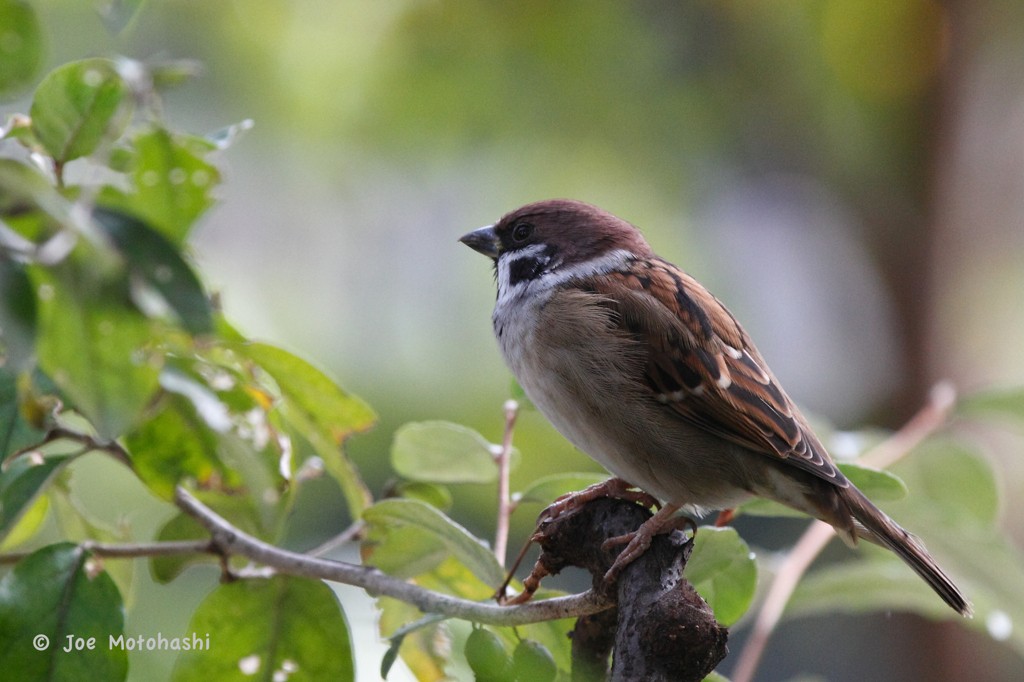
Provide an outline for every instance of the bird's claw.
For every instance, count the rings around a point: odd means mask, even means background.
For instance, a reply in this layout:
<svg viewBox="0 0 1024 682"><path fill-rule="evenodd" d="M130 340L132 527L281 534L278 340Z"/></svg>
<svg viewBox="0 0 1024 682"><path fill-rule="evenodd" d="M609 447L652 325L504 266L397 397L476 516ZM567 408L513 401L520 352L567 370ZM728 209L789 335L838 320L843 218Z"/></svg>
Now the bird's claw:
<svg viewBox="0 0 1024 682"><path fill-rule="evenodd" d="M628 543L626 548L622 550L604 576L605 585L613 584L623 569L638 558L649 548L654 536L676 530L682 530L686 527L691 527L694 538L697 531L697 523L691 518L686 516L672 517L678 509L677 505L668 504L646 521L634 532L610 538L602 542L602 549L607 550L621 544Z"/></svg>

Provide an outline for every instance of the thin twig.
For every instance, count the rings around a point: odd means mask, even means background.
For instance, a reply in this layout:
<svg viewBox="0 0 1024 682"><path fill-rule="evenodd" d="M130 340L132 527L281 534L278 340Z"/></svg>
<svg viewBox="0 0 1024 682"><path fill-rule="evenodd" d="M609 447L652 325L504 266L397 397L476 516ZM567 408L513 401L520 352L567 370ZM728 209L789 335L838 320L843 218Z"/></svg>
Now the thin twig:
<svg viewBox="0 0 1024 682"><path fill-rule="evenodd" d="M86 541L79 544L82 548L97 556L105 558L131 558L188 554L217 553L216 549L209 539L196 541L177 541L142 543L121 543L115 544ZM13 564L28 556L32 552L24 551L0 554L0 565Z"/></svg>
<svg viewBox="0 0 1024 682"><path fill-rule="evenodd" d="M130 457L126 450L118 442L111 440L102 440L95 438L89 434L61 426L52 426L46 433L40 442L16 451L4 460L2 465L4 469L18 457L58 440L68 440L82 444L85 449L82 454L93 450L106 452L129 468L134 469Z"/></svg>
<svg viewBox="0 0 1024 682"><path fill-rule="evenodd" d="M802 576L835 534L833 527L821 521L814 521L808 528L783 562L769 590L740 656L732 677L733 682L751 682L768 641L778 624L787 604ZM927 437L944 425L955 402L955 390L949 382L939 382L930 391L928 403L893 435L860 458L859 463L878 468L890 466L908 453Z"/></svg>
<svg viewBox="0 0 1024 682"><path fill-rule="evenodd" d="M333 581L359 587L374 595L388 596L415 606L425 613L435 613L481 623L503 626L512 626L590 614L609 608L613 603L590 590L581 594L538 601L514 607L506 607L463 599L432 591L383 573L376 568L322 559L292 552L272 546L241 531L207 507L183 488L177 487L176 504L186 513L194 518L211 533L213 543L223 554L243 556L258 564L274 568L279 573Z"/></svg>
<svg viewBox="0 0 1024 682"><path fill-rule="evenodd" d="M495 556L500 565L505 566L509 529L509 522L512 509L509 481L513 431L519 407L517 401L509 399L504 405L505 427L501 449L495 458L499 471L498 486L498 509L494 549Z"/></svg>

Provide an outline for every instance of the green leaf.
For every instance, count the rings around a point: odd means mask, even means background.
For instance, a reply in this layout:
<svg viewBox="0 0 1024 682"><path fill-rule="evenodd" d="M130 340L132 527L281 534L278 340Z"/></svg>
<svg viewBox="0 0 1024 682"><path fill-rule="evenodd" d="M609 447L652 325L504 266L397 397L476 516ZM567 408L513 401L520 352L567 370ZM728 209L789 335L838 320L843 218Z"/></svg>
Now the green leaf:
<svg viewBox="0 0 1024 682"><path fill-rule="evenodd" d="M76 263L69 263L56 273L34 266L30 272L39 300L39 338L37 346L39 365L72 400L75 407L89 419L103 437L117 437L132 424L156 391L161 357L148 351L147 346L154 340L150 321L124 300L123 292L94 283L89 273Z"/></svg>
<svg viewBox="0 0 1024 682"><path fill-rule="evenodd" d="M22 370L31 364L34 348L37 321L36 296L24 267L2 254L0 258L0 333L2 337L4 357L4 369Z"/></svg>
<svg viewBox="0 0 1024 682"><path fill-rule="evenodd" d="M436 622L417 628L406 629L405 634L400 639L397 649L402 659L418 680L440 680L445 678L444 668L450 653L447 638L440 622ZM401 601L383 596L376 601L379 614L379 625L381 637L386 638L403 631L408 625L421 620L424 614L413 606Z"/></svg>
<svg viewBox="0 0 1024 682"><path fill-rule="evenodd" d="M967 446L955 440L932 438L915 450L913 455L894 465L893 469L900 475L912 492L908 498L883 505L885 511L899 521L906 518L910 529L923 534L921 523L935 528L935 535L947 535L952 529L961 524L989 526L995 523L999 513L998 487L991 467L985 458Z"/></svg>
<svg viewBox="0 0 1024 682"><path fill-rule="evenodd" d="M0 0L0 99L6 99L18 94L31 83L42 61L43 55L43 42L39 23L34 11L28 4L19 0Z"/></svg>
<svg viewBox="0 0 1024 682"><path fill-rule="evenodd" d="M247 579L221 585L206 597L193 615L187 631L202 637L210 633L209 649L183 651L176 662L171 679L176 682L217 680L221 682L281 679L297 682L328 680L351 682L355 679L352 647L349 628L335 593L321 581L287 576L277 576L270 579Z"/></svg>
<svg viewBox="0 0 1024 682"><path fill-rule="evenodd" d="M936 619L958 616L938 598L928 585L893 556L889 559L873 561L864 559L840 563L812 572L801 580L786 607L785 618L791 618L830 613L856 614L877 611L911 611Z"/></svg>
<svg viewBox="0 0 1024 682"><path fill-rule="evenodd" d="M207 423L218 432L226 431L244 415L255 409L260 409L265 415L272 405L274 399L268 393L237 360L232 352L223 353L218 347L207 347L203 344L193 344L188 340L183 339L184 343L179 353L168 356L161 377L161 384L166 389L185 396L191 401ZM192 353L199 350L199 356Z"/></svg>
<svg viewBox="0 0 1024 682"><path fill-rule="evenodd" d="M398 657L400 648L404 641L404 636L393 639L389 647L385 652L382 658L380 673L381 678L385 680Z"/></svg>
<svg viewBox="0 0 1024 682"><path fill-rule="evenodd" d="M494 594L494 588L484 582L463 562L455 556L449 556L431 571L418 577L415 582L425 588L434 591L452 595L475 601L481 601L489 599Z"/></svg>
<svg viewBox="0 0 1024 682"><path fill-rule="evenodd" d="M391 461L394 468L401 476L414 480L438 483L489 483L497 480L498 472L491 444L476 431L460 425L444 421L408 422L395 432L391 450Z"/></svg>
<svg viewBox="0 0 1024 682"><path fill-rule="evenodd" d="M72 204L51 185L49 180L31 167L11 159L0 159L0 199L0 215L5 225L32 242L42 242L49 238L62 226L72 226L74 222L71 217ZM26 215L30 219L27 223L28 229L24 229ZM48 218L49 222L44 222L43 218Z"/></svg>
<svg viewBox="0 0 1024 682"><path fill-rule="evenodd" d="M178 246L183 244L194 223L215 201L211 189L220 182L221 176L216 167L204 159L210 148L207 142L193 136L174 135L160 128L152 128L133 137L135 193L126 194L112 188L104 188L97 199L100 205L124 211L140 218Z"/></svg>
<svg viewBox="0 0 1024 682"><path fill-rule="evenodd" d="M65 470L58 477L47 493L56 522L63 540L77 543L92 541L112 544L128 542L130 538L127 527L114 528L94 517L78 499L68 485L72 475L71 471ZM134 561L111 561L104 564L104 568L117 587L128 607L133 596L134 574Z"/></svg>
<svg viewBox="0 0 1024 682"><path fill-rule="evenodd" d="M356 468L342 451L342 442L348 435L366 430L375 422L376 415L362 400L345 392L322 372L303 360L281 349L261 343L234 343L225 346L257 363L271 377L280 389L283 400L280 406L282 415L309 442L324 461L326 470L335 478L344 493L352 518L358 518L370 503L372 499Z"/></svg>
<svg viewBox="0 0 1024 682"><path fill-rule="evenodd" d="M805 577L796 588L783 616L791 618L834 613L856 614L878 611L910 611L934 620L953 620L959 624L1005 641L1019 653L1024 655L1024 633L1016 625L1024 620L1024 556L995 530L975 527L971 530L960 529L948 539L928 542L928 549L966 592L974 604L975 612L973 619L964 619L942 602L930 587L892 554L880 548L865 545L861 558L822 568ZM1008 632L993 632L994 623L1007 620L1015 626Z"/></svg>
<svg viewBox="0 0 1024 682"><path fill-rule="evenodd" d="M959 441L944 438L931 439L893 467L911 490L907 499L883 505L883 509L899 523L920 537L936 560L965 591L976 607L975 624L987 618L986 608L999 609L1010 615L1014 622L1024 622L1024 557L998 525L1000 507L995 476L985 457ZM1018 650L1024 653L1024 630L1016 628L1012 638Z"/></svg>
<svg viewBox="0 0 1024 682"><path fill-rule="evenodd" d="M128 173L133 170L135 161L135 155L134 150L125 146L115 146L110 152L107 162L107 167L117 172L124 173Z"/></svg>
<svg viewBox="0 0 1024 682"><path fill-rule="evenodd" d="M446 619L448 617L438 614L428 614L422 618L399 628L390 637L391 644L383 656L380 671L381 678L386 679L398 656L406 636L424 628L431 628Z"/></svg>
<svg viewBox="0 0 1024 682"><path fill-rule="evenodd" d="M71 543L61 543L42 548L23 560L0 581L0 660L4 661L4 679L11 682L44 680L76 682L114 682L125 679L127 672L127 651L109 645L110 637L123 636L124 618L122 599L114 583L89 554ZM69 634L82 639L83 648L65 652ZM32 644L39 634L48 638L48 646L41 651Z"/></svg>
<svg viewBox="0 0 1024 682"><path fill-rule="evenodd" d="M374 542L368 556L364 555L364 564L371 565L388 574L403 579L414 578L435 569L450 553L445 544L435 535L423 532L421 528L411 525L392 527L381 534L382 538Z"/></svg>
<svg viewBox="0 0 1024 682"><path fill-rule="evenodd" d="M230 344L231 348L255 362L273 378L280 388L283 396L303 411L318 428L330 433L335 441L339 442L350 435L364 431L372 426L377 417L371 408L359 398L344 391L321 371L302 359L282 349L262 343Z"/></svg>
<svg viewBox="0 0 1024 682"><path fill-rule="evenodd" d="M212 332L213 326L211 306L199 280L173 243L141 221L114 210L98 208L92 214L125 257L131 273L158 293L175 313L185 329L192 334L202 334Z"/></svg>
<svg viewBox="0 0 1024 682"><path fill-rule="evenodd" d="M440 540L450 552L478 578L490 587L495 588L505 579L505 571L488 548L479 540L463 527L433 507L418 500L392 498L380 501L363 512L363 519L372 524L408 524L428 533Z"/></svg>
<svg viewBox="0 0 1024 682"><path fill-rule="evenodd" d="M604 474L577 472L579 473L556 474L540 478L531 483L524 491L514 494L513 498L519 503L534 502L547 505L559 497L567 493L579 491L587 487L607 480L608 476Z"/></svg>
<svg viewBox="0 0 1024 682"><path fill-rule="evenodd" d="M38 496L35 501L22 515L20 519L0 543L0 551L7 551L17 547L35 536L42 527L48 516L50 508L49 497L44 494Z"/></svg>
<svg viewBox="0 0 1024 682"><path fill-rule="evenodd" d="M429 504L444 512L448 511L453 503L452 493L445 487L438 484L414 481L402 481L394 486L395 496L420 500Z"/></svg>
<svg viewBox="0 0 1024 682"><path fill-rule="evenodd" d="M130 119L133 106L128 87L117 73L112 62L104 59L88 59L63 65L46 76L36 90L30 112L34 135L57 162L62 163L91 154L104 138L112 141L119 138Z"/></svg>
<svg viewBox="0 0 1024 682"><path fill-rule="evenodd" d="M155 494L169 501L173 500L175 487L185 478L190 477L203 487L237 488L240 484L240 477L219 458L216 432L197 414L193 405L179 395L169 395L162 401L162 409L125 436L125 443L130 454L136 474Z"/></svg>
<svg viewBox="0 0 1024 682"><path fill-rule="evenodd" d="M1018 388L1017 389L979 392L966 397L957 407L958 415L972 417L993 417L1002 418L1009 417L1017 420L1024 421L1024 389Z"/></svg>
<svg viewBox="0 0 1024 682"><path fill-rule="evenodd" d="M0 461L4 461L8 456L21 449L32 445L41 441L44 435L43 431L39 430L25 419L19 406L18 378L5 366L0 366L0 447Z"/></svg>
<svg viewBox="0 0 1024 682"><path fill-rule="evenodd" d="M8 464L6 468L0 475L0 539L6 537L14 528L18 521L63 467L76 457L78 453L51 454L47 455L40 452L33 452L22 455Z"/></svg>
<svg viewBox="0 0 1024 682"><path fill-rule="evenodd" d="M753 597L757 582L757 567L750 549L734 529L701 526L696 534L694 549L683 574L714 611L716 620L723 625L728 626L735 622L745 613Z"/></svg>
<svg viewBox="0 0 1024 682"><path fill-rule="evenodd" d="M899 477L887 471L875 469L854 463L839 463L838 468L864 495L874 502L892 501L904 498L908 492L906 485Z"/></svg>
<svg viewBox="0 0 1024 682"><path fill-rule="evenodd" d="M187 568L198 563L218 563L218 558L212 555L203 553L160 556L154 556L149 559L150 574L155 582L163 584L170 583ZM209 533L193 518L183 513L178 513L163 525L154 537L157 542L192 540L203 540L209 538Z"/></svg>
<svg viewBox="0 0 1024 682"><path fill-rule="evenodd" d="M215 332L217 336L225 342L238 343L243 343L249 340L230 324L220 312L215 314Z"/></svg>
<svg viewBox="0 0 1024 682"><path fill-rule="evenodd" d="M0 127L0 140L11 139L18 140L21 145L26 149L42 153L43 149L36 139L31 127L31 120L27 115L21 114L12 114L8 116L7 123Z"/></svg>

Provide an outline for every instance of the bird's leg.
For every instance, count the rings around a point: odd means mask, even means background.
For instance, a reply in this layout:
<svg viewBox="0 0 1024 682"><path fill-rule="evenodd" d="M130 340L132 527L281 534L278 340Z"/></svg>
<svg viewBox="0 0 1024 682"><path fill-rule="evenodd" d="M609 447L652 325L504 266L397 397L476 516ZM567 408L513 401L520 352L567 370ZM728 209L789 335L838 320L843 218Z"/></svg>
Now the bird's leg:
<svg viewBox="0 0 1024 682"><path fill-rule="evenodd" d="M539 559L530 574L523 582L523 591L519 594L509 599L504 599L504 589L501 591L502 595L499 601L500 604L509 606L526 603L530 600L540 586L541 580L546 576L551 574L549 569L543 560Z"/></svg>
<svg viewBox="0 0 1024 682"><path fill-rule="evenodd" d="M722 510L719 515L718 515L714 524L715 527L724 527L731 523L736 515L736 509L734 508Z"/></svg>
<svg viewBox="0 0 1024 682"><path fill-rule="evenodd" d="M646 551L656 535L689 526L696 533L697 526L695 521L688 517L673 518L674 513L679 509L680 505L666 504L655 514L641 525L636 531L620 536L610 538L603 543L602 549L607 549L619 544L628 543L627 547L620 553L611 567L605 574L604 579L607 584L615 581L621 571Z"/></svg>
<svg viewBox="0 0 1024 682"><path fill-rule="evenodd" d="M645 492L633 489L631 484L621 478L612 478L590 486L581 491L567 493L558 498L539 514L537 528L519 555L513 567L508 573L505 581L494 595L500 604L510 605L525 603L530 599L539 587L543 577L552 574L552 569L543 563L545 558L543 553L529 576L525 579L523 592L510 599L505 598L506 589L530 544L541 540L552 521L566 513L575 511L589 501L603 497L624 499L651 508L661 508L657 499ZM626 537L625 542L631 538L632 534Z"/></svg>
<svg viewBox="0 0 1024 682"><path fill-rule="evenodd" d="M558 517L570 510L577 509L587 502L603 497L625 499L642 505L649 508L659 508L660 504L656 498L640 490L632 490L633 486L625 480L618 478L613 478L590 486L581 491L567 493L557 498L554 502L541 512L538 518L538 526L543 525L544 522Z"/></svg>

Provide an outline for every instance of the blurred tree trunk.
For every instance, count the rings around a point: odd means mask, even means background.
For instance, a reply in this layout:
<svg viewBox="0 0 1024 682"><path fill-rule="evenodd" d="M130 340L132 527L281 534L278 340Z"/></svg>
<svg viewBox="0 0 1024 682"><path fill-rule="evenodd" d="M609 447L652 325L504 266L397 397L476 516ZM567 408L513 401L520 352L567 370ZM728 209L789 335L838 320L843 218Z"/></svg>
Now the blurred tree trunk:
<svg viewBox="0 0 1024 682"><path fill-rule="evenodd" d="M948 20L946 55L933 110L927 123L929 171L923 178L929 185L925 215L903 267L916 283L897 293L907 326L910 379L907 395L919 401L922 391L939 379L953 379L961 393L991 385L1018 385L1024 381L1024 195L1024 45L1024 5L1014 0L945 2ZM918 680L1006 680L1014 655L992 641L951 624L922 624L906 633L908 651L929 651L916 662ZM1020 462L1021 440L992 434L996 466L1006 473L1007 519L1019 540L1024 529L1024 510L1020 505L1024 467Z"/></svg>

